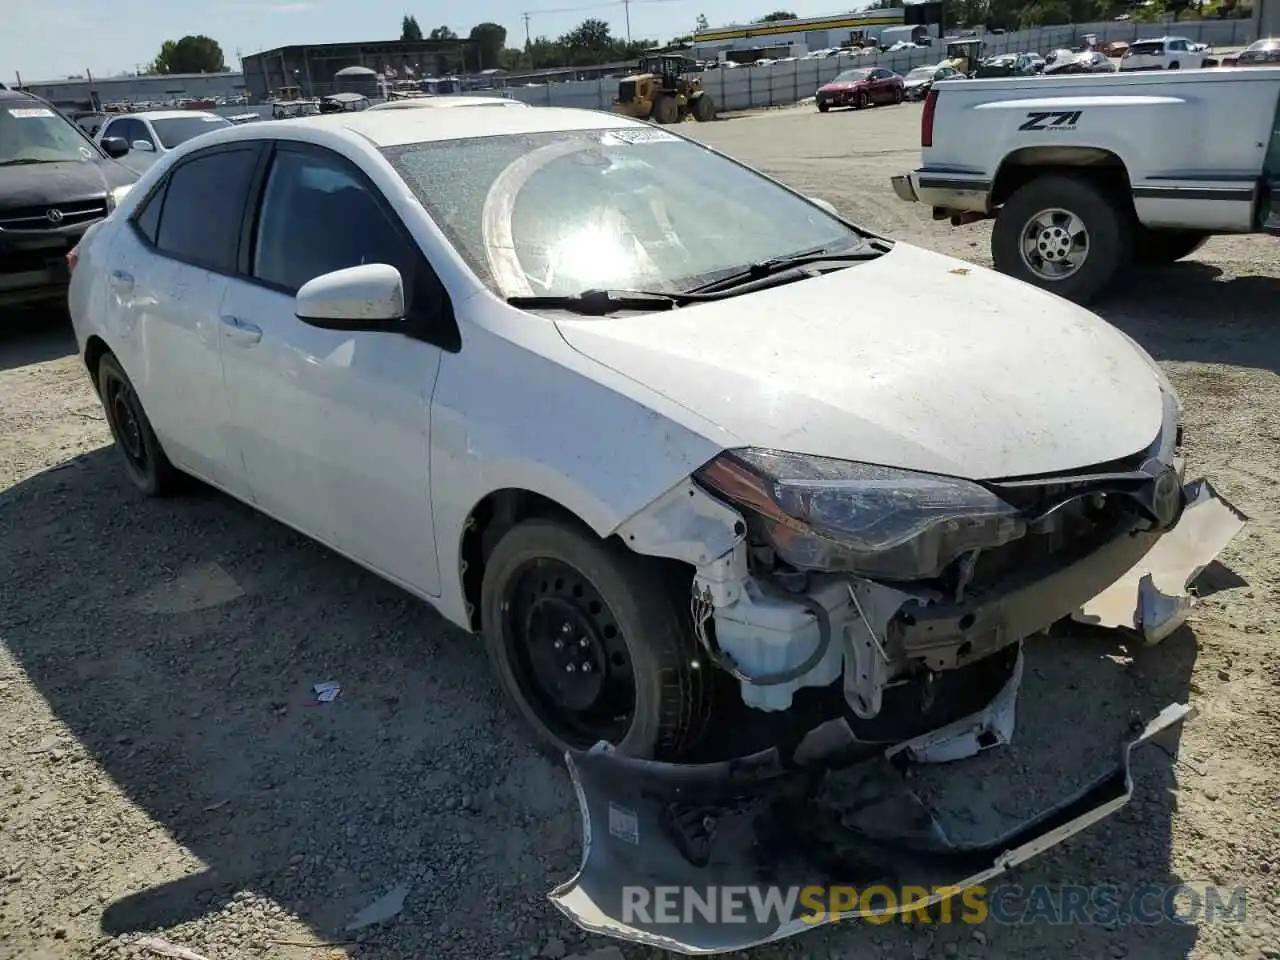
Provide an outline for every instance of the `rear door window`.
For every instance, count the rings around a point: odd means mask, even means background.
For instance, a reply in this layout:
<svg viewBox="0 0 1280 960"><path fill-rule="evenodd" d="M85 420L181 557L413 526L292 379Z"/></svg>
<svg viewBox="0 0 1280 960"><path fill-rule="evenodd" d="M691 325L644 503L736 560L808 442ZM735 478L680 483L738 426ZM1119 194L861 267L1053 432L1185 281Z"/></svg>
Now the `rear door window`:
<svg viewBox="0 0 1280 960"><path fill-rule="evenodd" d="M156 236L156 248L160 253L194 265L229 274L235 273L243 215L259 154L256 143L196 154L176 167L169 176Z"/></svg>

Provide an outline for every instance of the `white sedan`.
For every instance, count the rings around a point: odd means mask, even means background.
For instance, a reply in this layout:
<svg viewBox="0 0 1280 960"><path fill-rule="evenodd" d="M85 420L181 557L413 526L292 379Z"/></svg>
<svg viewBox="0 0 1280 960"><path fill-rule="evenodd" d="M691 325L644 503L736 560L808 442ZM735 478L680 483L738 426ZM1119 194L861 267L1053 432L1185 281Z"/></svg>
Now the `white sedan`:
<svg viewBox="0 0 1280 960"><path fill-rule="evenodd" d="M215 113L195 110L172 110L168 111L148 111L116 116L101 126L95 139L100 146L109 137L123 141L128 150L118 161L139 173L143 172L165 154L195 137L234 125L230 120Z"/></svg>
<svg viewBox="0 0 1280 960"><path fill-rule="evenodd" d="M1144 580L1143 568L1204 567L1240 524L1208 486L1182 484L1179 401L1157 366L1131 339L1080 307L1011 278L876 235L756 171L661 127L591 110L382 110L221 129L165 154L71 255L70 309L82 358L101 398L127 476L144 495L168 495L190 474L290 525L422 598L465 631L481 633L502 686L544 746L583 758L580 785L601 843L631 842L623 793L635 783L609 756L718 761L763 749L819 749L798 733L842 723L858 750L893 748L920 762L961 757L1007 741L1022 662L1019 641L1067 615L1133 628L1158 641L1187 617L1178 582ZM588 926L609 913L615 934L653 942L577 885L559 891L561 908ZM1115 808L1111 798L1037 840L1045 848ZM644 856L669 850L655 832ZM1191 551L1182 518L1195 513ZM760 933L734 929L715 943Z"/></svg>
<svg viewBox="0 0 1280 960"><path fill-rule="evenodd" d="M501 684L541 742L556 752L585 751L605 740L630 757L690 760L798 743L798 723L839 718L866 743L903 741L970 715L981 718L912 746L912 756L957 758L1007 740L1024 638L1071 614L1130 627L1146 594L1134 572L1182 534L1181 517L1197 513L1199 544L1224 508L1208 487L1182 484L1179 401L1158 367L1132 340L1088 311L1017 280L872 233L756 171L663 128L602 112L544 107L518 110L391 110L224 128L165 155L73 253L70 307L79 346L131 482L146 495L170 494L189 473L293 527L426 600L461 629L482 634ZM1157 640L1187 616L1169 582L1139 622Z"/></svg>

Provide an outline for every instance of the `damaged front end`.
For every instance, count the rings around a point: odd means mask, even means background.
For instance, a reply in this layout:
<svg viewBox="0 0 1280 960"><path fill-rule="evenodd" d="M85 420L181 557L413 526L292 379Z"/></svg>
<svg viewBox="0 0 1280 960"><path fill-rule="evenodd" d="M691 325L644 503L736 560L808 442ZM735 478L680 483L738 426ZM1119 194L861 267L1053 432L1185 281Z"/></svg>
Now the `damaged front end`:
<svg viewBox="0 0 1280 960"><path fill-rule="evenodd" d="M933 808L923 802L888 761L868 762L840 772L789 762L775 749L720 764L685 766L620 757L603 744L584 754L566 757L579 801L583 825L583 858L578 875L550 893L552 903L585 930L688 955L718 954L750 948L843 919L913 913L997 877L1121 809L1132 796L1131 753L1153 741L1168 748L1193 710L1173 704L1151 721L1137 738L1123 745L1116 768L1017 829L979 844L953 840Z"/></svg>
<svg viewBox="0 0 1280 960"><path fill-rule="evenodd" d="M707 659L738 683L743 711L711 732L718 751L694 751L674 764L620 757L605 745L567 757L583 811L584 859L580 875L551 894L559 908L587 929L688 954L720 953L785 937L839 917L802 906L730 920L701 906L672 925L636 901L657 888L782 890L832 885L924 889L936 901L997 875L1116 811L1130 797L1130 750L1180 726L1191 709L1171 705L1123 750L1116 770L1011 831L978 843L952 841L934 813L903 782L903 765L961 760L1011 740L1023 667L1022 641L1065 618L1136 631L1154 644L1187 619L1190 582L1241 530L1246 519L1202 480L1184 484L1172 407L1158 439L1135 457L1064 475L981 482L760 449L726 451L621 531L635 550L683 560L696 568L691 601L692 624ZM901 901L842 908L844 917L912 908Z"/></svg>

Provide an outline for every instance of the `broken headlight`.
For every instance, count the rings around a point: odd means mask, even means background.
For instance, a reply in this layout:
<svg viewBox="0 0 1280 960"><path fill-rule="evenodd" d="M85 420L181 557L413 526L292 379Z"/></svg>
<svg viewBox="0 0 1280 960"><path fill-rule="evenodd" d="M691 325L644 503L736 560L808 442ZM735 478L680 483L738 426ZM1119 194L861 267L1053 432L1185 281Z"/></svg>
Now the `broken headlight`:
<svg viewBox="0 0 1280 960"><path fill-rule="evenodd" d="M1027 525L1017 509L978 484L961 479L854 462L749 447L725 452L696 472L695 478L714 492L752 511L755 527L784 561L800 569L852 573L867 577L908 581L938 577L955 559L973 550L997 547L1025 535Z"/></svg>

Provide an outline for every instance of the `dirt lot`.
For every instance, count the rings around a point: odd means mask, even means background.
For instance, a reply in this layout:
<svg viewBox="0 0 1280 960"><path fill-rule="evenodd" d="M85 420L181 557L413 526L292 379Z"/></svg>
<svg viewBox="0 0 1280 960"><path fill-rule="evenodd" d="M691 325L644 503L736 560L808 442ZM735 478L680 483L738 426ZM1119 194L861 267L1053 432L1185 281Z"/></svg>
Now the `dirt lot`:
<svg viewBox="0 0 1280 960"><path fill-rule="evenodd" d="M566 773L538 759L494 690L479 646L446 626L426 607L269 520L212 492L165 504L143 501L127 488L64 319L0 329L0 957L140 957L142 932L154 932L214 960L288 958L558 957L605 945L564 923L543 898L578 862L578 828ZM1280 328L1280 244L1268 238L1214 239L1193 261L1141 276L1097 309L1154 353L1186 396L1190 458L1253 522L1226 554L1193 625L1154 650L1129 653L1113 637L1073 631L1031 644L1015 745L970 767L969 776L995 793L1009 786L1019 807L1045 801L1109 763L1134 719L1186 698L1202 710L1183 736L1183 763L1151 755L1138 765L1138 802L1016 874L1017 884L1114 884L1124 891L1188 881L1248 887L1246 924L933 927L844 924L753 953L751 957L1280 957L1280 707L1280 550ZM886 177L914 165L918 106L819 116L811 108L772 112L689 130L883 232L986 264L988 229L941 226L892 196ZM401 882L410 887L402 916L352 945L319 949L301 945L340 939L350 914ZM337 702L306 707L313 682L343 683ZM630 960L660 954L624 946Z"/></svg>

